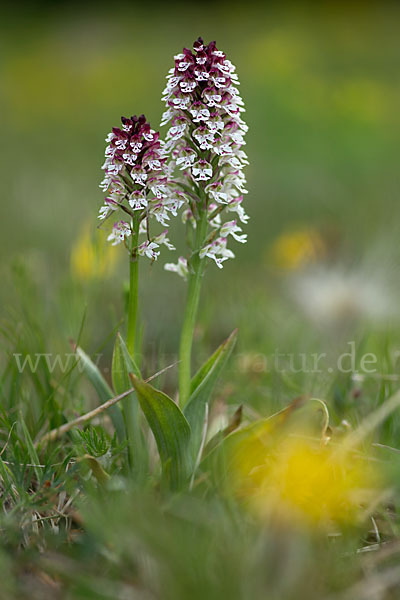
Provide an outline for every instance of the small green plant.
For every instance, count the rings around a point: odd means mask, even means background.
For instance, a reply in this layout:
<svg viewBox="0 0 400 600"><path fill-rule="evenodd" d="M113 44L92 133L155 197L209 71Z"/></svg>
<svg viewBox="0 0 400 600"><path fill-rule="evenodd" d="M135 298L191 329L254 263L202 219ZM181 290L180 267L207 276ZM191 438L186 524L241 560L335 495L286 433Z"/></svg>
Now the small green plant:
<svg viewBox="0 0 400 600"><path fill-rule="evenodd" d="M79 440L85 452L88 453L97 458L105 455L110 452L113 445L115 445L115 435L113 439L108 436L103 428L90 426L83 430L77 430L77 434L80 438Z"/></svg>

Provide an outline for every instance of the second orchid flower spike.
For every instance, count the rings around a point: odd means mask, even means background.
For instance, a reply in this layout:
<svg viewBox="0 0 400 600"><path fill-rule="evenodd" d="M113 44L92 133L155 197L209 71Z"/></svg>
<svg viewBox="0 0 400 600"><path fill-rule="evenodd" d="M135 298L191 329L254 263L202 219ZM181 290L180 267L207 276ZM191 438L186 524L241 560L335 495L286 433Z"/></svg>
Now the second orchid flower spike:
<svg viewBox="0 0 400 600"><path fill-rule="evenodd" d="M164 227L168 226L171 215L175 216L183 204L182 193L171 184L166 169L166 159L163 154L159 134L152 130L144 115L136 116L130 118L122 117L122 128L114 127L106 139L108 143L105 154L106 158L103 168L106 174L100 187L107 193L104 205L100 208L99 219L103 220L120 210L124 211L124 220L116 221L108 238L114 245L124 242L132 253L155 260L160 253L159 248L163 244L170 249L174 249L167 236L167 230L152 237L149 225L149 216ZM139 233L144 237L143 242L139 238Z"/></svg>
<svg viewBox="0 0 400 600"><path fill-rule="evenodd" d="M153 261L157 259L162 245L173 251L174 247L168 240L168 228L155 234L151 230L150 221L154 221L164 228L168 226L171 215L176 216L183 203L182 192L175 188L168 177L167 161L162 152L162 143L159 138L159 134L152 130L144 115L129 118L121 117L122 128L114 127L106 139L108 143L105 153L106 157L103 167L105 174L101 187L107 194L104 205L100 208L99 219L103 221L110 216L122 211L125 219L115 221L108 239L114 246L123 242L129 252L130 262L130 274L127 337L127 345L130 353L133 357L136 349L136 327L138 307L138 269L140 257L146 257Z"/></svg>

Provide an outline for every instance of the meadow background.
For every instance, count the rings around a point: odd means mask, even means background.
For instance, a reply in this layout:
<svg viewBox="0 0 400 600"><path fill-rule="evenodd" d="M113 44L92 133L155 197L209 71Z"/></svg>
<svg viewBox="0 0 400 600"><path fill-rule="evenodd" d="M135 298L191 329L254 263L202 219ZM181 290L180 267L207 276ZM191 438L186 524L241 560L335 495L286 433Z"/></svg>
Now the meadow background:
<svg viewBox="0 0 400 600"><path fill-rule="evenodd" d="M304 392L326 399L334 423L355 423L397 388L398 356L400 350L399 221L400 62L399 29L400 9L397 3L251 4L230 3L122 4L22 4L7 8L0 26L0 196L0 299L3 340L1 362L5 369L2 381L2 404L9 414L22 409L31 428L39 421L39 403L31 394L36 382L7 387L13 352L70 352L70 340L79 338L87 353L102 353L100 364L106 377L116 329L123 328L124 287L121 282L128 277L124 249L102 250L101 268L87 258L86 238L96 236L97 212L103 197L99 186L106 136L122 115L145 113L156 130L163 110L160 97L173 56L200 35L207 41L214 39L237 67L249 125L246 211L250 214L247 246L236 245L237 258L220 271L210 266L203 289L195 353L197 365L238 325L240 343L219 387L219 404L245 405L246 416L268 415ZM147 375L176 360L185 285L159 263L141 266L141 309L144 317L143 352ZM335 359L354 339L357 353L375 352L378 374L363 381L335 370ZM275 353L327 353L329 358L321 372L280 372L268 358ZM92 391L81 386L73 400L65 393L65 414L75 415L80 408L97 402ZM380 440L397 447L400 422L396 415L382 427ZM177 375L170 370L161 384L173 393Z"/></svg>

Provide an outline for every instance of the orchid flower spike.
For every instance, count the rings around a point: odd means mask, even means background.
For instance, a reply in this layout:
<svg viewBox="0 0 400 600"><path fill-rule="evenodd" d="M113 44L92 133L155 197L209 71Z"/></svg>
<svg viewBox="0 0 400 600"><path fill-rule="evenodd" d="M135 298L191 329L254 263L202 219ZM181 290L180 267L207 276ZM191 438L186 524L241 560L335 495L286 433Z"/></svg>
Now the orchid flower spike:
<svg viewBox="0 0 400 600"><path fill-rule="evenodd" d="M226 247L226 238L230 236L240 243L246 242L246 234L237 234L242 231L234 219L225 223L220 219L224 212L235 213L242 224L249 220L242 205L243 195L247 193L245 186L246 182L243 170L248 163L243 147L245 143L244 137L248 129L241 116L244 111L244 105L238 90L239 83L234 66L216 46L215 41L205 45L201 37L194 42L193 50L185 49L175 57L175 65L169 71L163 97L166 106L161 125L169 125L163 152L168 161L168 171L177 173L175 181L182 190L182 197L185 201L183 220L192 228L197 228L202 214L207 213L208 227L202 243L200 258L212 258L220 268L225 260L234 256ZM181 259L177 265L166 264L166 269L187 276Z"/></svg>
<svg viewBox="0 0 400 600"><path fill-rule="evenodd" d="M129 118L121 117L122 127L113 129L106 139L107 145L105 153L106 159L103 168L105 176L100 186L106 194L104 204L100 209L98 217L102 221L120 211L124 212L125 220L115 221L108 239L114 245L124 242L131 253L147 257L156 260L160 252L155 250L161 245L156 236L151 237L149 231L149 220L153 218L164 226L184 203L179 190L175 190L168 176L166 162L162 149L162 143L159 138L159 134L152 130L144 115ZM163 231L161 244L173 249L167 237L167 231ZM146 235L146 240L139 243L139 235ZM128 246L128 237L133 242Z"/></svg>

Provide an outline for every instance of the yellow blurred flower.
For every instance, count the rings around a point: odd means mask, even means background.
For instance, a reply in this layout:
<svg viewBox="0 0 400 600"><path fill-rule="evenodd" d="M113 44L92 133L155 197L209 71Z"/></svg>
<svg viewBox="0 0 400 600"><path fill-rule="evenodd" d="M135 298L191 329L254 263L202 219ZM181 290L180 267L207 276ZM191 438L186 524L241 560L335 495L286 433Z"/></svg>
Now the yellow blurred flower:
<svg viewBox="0 0 400 600"><path fill-rule="evenodd" d="M339 451L334 447L309 440L289 438L277 447L272 454L265 458L265 463L253 469L248 475L254 487L250 503L261 514L271 510L278 511L280 516L304 520L311 523L350 522L357 518L362 503L368 498L369 490L375 479L371 467L365 459Z"/></svg>
<svg viewBox="0 0 400 600"><path fill-rule="evenodd" d="M105 243L105 236L102 231L97 229L93 232L90 224L86 224L72 248L70 263L72 276L80 280L90 280L105 277L111 273L117 260L117 254L114 248Z"/></svg>
<svg viewBox="0 0 400 600"><path fill-rule="evenodd" d="M280 268L291 270L297 269L310 263L314 263L324 256L326 250L325 245L319 233L315 229L309 228L305 228L289 232L284 233L276 239L271 248L269 253L274 264Z"/></svg>
<svg viewBox="0 0 400 600"><path fill-rule="evenodd" d="M375 499L380 488L380 479L371 459L346 443L346 437L333 444L326 435L328 424L326 420L321 432L321 421L317 424L313 415L309 414L310 422L293 419L292 412L297 409L290 407L271 418L254 423L231 437L225 456L229 489L257 515L263 518L272 515L286 521L315 526L324 526L357 522L368 505ZM320 428L320 435L315 435L316 426Z"/></svg>

